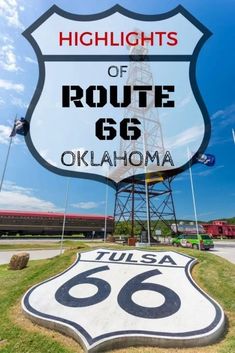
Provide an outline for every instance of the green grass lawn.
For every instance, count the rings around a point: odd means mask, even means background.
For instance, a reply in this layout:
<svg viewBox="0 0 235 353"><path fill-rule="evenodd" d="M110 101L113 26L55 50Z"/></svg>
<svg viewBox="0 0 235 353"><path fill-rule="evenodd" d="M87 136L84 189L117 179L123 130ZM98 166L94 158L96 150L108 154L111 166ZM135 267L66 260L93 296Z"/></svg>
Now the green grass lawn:
<svg viewBox="0 0 235 353"><path fill-rule="evenodd" d="M30 242L30 239L29 242L25 243L7 244L1 244L1 241L0 244L0 251L23 250L31 250L49 249L47 250L54 249L60 249L60 241L54 242L44 242ZM81 241L74 241L66 240L62 243L64 248L68 248L75 247L73 248L79 247L83 247L84 243Z"/></svg>
<svg viewBox="0 0 235 353"><path fill-rule="evenodd" d="M9 271L6 265L0 267L0 353L79 353L83 352L79 345L73 340L55 332L41 328L36 325L31 324L29 320L24 317L20 310L20 301L23 295L31 286L60 272L67 268L75 259L76 249L67 250L63 255L49 260L31 261L26 269L19 271ZM235 353L235 266L227 261L221 258L207 252L202 252L186 249L176 250L198 258L199 262L193 269L193 277L200 286L216 300L222 305L228 319L228 327L224 338L219 342L211 346L198 348L178 349L166 349L143 347L122 349L111 352L128 353ZM161 247L150 248L152 250L167 249ZM84 249L90 245L83 243ZM120 245L121 250L126 248ZM167 247L168 251L174 248ZM101 242L100 247L104 246Z"/></svg>

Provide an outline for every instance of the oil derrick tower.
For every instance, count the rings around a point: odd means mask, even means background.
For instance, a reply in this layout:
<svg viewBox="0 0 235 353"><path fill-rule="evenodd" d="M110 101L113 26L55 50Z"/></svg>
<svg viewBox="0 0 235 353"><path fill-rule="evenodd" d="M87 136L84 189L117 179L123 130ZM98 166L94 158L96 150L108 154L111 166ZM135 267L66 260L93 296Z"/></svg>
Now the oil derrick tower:
<svg viewBox="0 0 235 353"><path fill-rule="evenodd" d="M155 234L155 229L159 228L159 222L163 222L170 230L170 223L177 224L176 219L171 187L172 177L165 179L157 174L156 177L148 178L148 174L152 172L150 168L145 170L147 176L145 179L137 178L134 174L131 166L125 168L125 173L121 164L114 172L120 179L124 179L118 186L116 192L114 216L116 227L119 222L124 222L129 227L131 224L130 235L134 237L135 225L139 225L142 231L148 235L148 241L154 241L153 235ZM125 152L136 150L156 150L159 154L159 159L163 157L165 153L162 130L157 109L153 107L154 98L153 91L149 90L147 93L147 105L145 108L139 107L139 99L138 92L132 91L132 100L125 113L125 118L137 118L141 123L143 129L141 138L134 141L128 141L122 140L120 144L120 156ZM154 81L150 65L147 59L148 50L147 46L136 46L129 49L130 60L127 83L126 84L132 86L154 86Z"/></svg>

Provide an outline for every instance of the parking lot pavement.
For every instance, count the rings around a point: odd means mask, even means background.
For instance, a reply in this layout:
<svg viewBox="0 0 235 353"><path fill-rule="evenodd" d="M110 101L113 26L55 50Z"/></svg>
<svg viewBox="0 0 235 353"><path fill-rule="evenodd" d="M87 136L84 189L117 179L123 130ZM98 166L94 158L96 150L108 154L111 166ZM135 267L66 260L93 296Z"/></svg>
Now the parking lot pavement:
<svg viewBox="0 0 235 353"><path fill-rule="evenodd" d="M216 255L220 256L229 261L235 264L235 242L231 241L215 241L214 244L215 244L215 248L212 250L211 251Z"/></svg>
<svg viewBox="0 0 235 353"><path fill-rule="evenodd" d="M12 256L13 255L22 252L26 252L30 254L30 260L35 260L51 258L56 256L60 254L60 250L58 249L54 250L35 250L11 251L0 251L0 265L9 263Z"/></svg>
<svg viewBox="0 0 235 353"><path fill-rule="evenodd" d="M231 240L214 240L214 242L215 246L220 248L227 247L234 247L235 249L235 241Z"/></svg>
<svg viewBox="0 0 235 353"><path fill-rule="evenodd" d="M214 240L215 248L211 252L235 264L235 241L223 240ZM24 250L30 253L30 260L37 260L42 259L51 258L59 254L59 250L29 250L31 251ZM10 259L13 254L17 253L17 251L0 251L0 265L9 263ZM0 244L17 244L29 242L28 238L24 240L1 239ZM34 239L33 242L36 243L45 242L45 239ZM58 242L58 239L49 239L51 240L46 240L46 242ZM23 251L18 251L21 252Z"/></svg>

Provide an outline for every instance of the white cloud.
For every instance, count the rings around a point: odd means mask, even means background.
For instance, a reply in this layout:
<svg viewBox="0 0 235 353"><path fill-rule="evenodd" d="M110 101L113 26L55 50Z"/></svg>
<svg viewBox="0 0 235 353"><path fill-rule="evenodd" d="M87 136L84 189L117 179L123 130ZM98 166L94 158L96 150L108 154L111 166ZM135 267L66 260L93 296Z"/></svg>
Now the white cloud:
<svg viewBox="0 0 235 353"><path fill-rule="evenodd" d="M224 145L226 143L230 143L232 139L230 135L228 135L227 134L225 138L221 138L221 135L216 136L214 138L214 135L210 141L209 146L210 147L211 147L215 145L219 145L222 144ZM227 137L228 136L228 139Z"/></svg>
<svg viewBox="0 0 235 353"><path fill-rule="evenodd" d="M12 130L12 127L7 126L3 125L0 125L0 144L9 144L10 139L9 138L10 134ZM18 137L14 137L13 141L15 145L19 143L19 141Z"/></svg>
<svg viewBox="0 0 235 353"><path fill-rule="evenodd" d="M41 199L33 195L33 190L30 188L21 187L14 183L9 181L4 183L3 188L0 199L0 209L22 210L26 210L49 211L61 211L61 209L58 209L55 204L49 201Z"/></svg>
<svg viewBox="0 0 235 353"><path fill-rule="evenodd" d="M0 40L4 43L8 43L9 45L9 43L13 44L14 42L13 38L7 34L0 34Z"/></svg>
<svg viewBox="0 0 235 353"><path fill-rule="evenodd" d="M26 62L34 64L38 64L36 63L38 62L30 57L26 56L25 59Z"/></svg>
<svg viewBox="0 0 235 353"><path fill-rule="evenodd" d="M224 165L218 165L220 166L212 167L205 167L207 168L203 171L196 173L195 174L195 175L202 176L207 176L214 173L215 172L219 169L224 168Z"/></svg>
<svg viewBox="0 0 235 353"><path fill-rule="evenodd" d="M87 209L85 210L97 208L99 205L99 203L91 201L86 201L88 202L79 202L75 204L70 205L72 206L79 209Z"/></svg>
<svg viewBox="0 0 235 353"><path fill-rule="evenodd" d="M214 173L223 168L224 168L224 165L219 165L217 166L210 167L206 166L203 166L203 169L204 170L195 172L194 168L192 172L193 174L193 176L198 176L202 177L210 175ZM189 179L189 172L185 172L179 176L176 176L175 180L174 178L174 182L181 181L186 181L184 180ZM199 162L197 165L200 164Z"/></svg>
<svg viewBox="0 0 235 353"><path fill-rule="evenodd" d="M233 127L234 127L235 119L235 104L230 104L232 105L228 106L222 110L219 110L216 112L211 116L212 124L212 137L211 137L209 146L211 147L211 146L223 144L230 143L233 141L233 136L231 133L231 129L230 132L227 128L228 126ZM222 129L226 129L226 131L222 132L221 131Z"/></svg>
<svg viewBox="0 0 235 353"><path fill-rule="evenodd" d="M4 70L14 72L21 70L22 70L17 64L16 56L14 52L15 47L11 44L5 44L7 45L3 45L0 50L0 65Z"/></svg>
<svg viewBox="0 0 235 353"><path fill-rule="evenodd" d="M33 190L32 188L26 188L19 186L13 182L11 181L5 181L3 185L4 192L5 191L11 191L24 193L30 195L32 194Z"/></svg>
<svg viewBox="0 0 235 353"><path fill-rule="evenodd" d="M11 132L11 128L7 126L4 125L0 125L0 144L8 144L9 142L9 136Z"/></svg>
<svg viewBox="0 0 235 353"><path fill-rule="evenodd" d="M28 108L28 104L24 103L21 98L13 97L12 96L11 102L13 105L23 109L24 108Z"/></svg>
<svg viewBox="0 0 235 353"><path fill-rule="evenodd" d="M12 82L12 81L0 79L0 88L7 90L13 90L17 92L18 93L20 93L24 91L24 85L22 84Z"/></svg>
<svg viewBox="0 0 235 353"><path fill-rule="evenodd" d="M181 100L178 104L178 108L182 108L189 104L192 100L192 96L190 95L187 96Z"/></svg>
<svg viewBox="0 0 235 353"><path fill-rule="evenodd" d="M221 125L224 126L225 126L229 125L235 121L235 104L231 104L231 105L226 107L225 109L221 110L219 110L216 112L211 116L211 120L219 120Z"/></svg>
<svg viewBox="0 0 235 353"><path fill-rule="evenodd" d="M203 126L195 126L186 130L165 142L165 146L168 148L172 149L173 148L185 146L189 145L191 143L196 141L202 137L202 133L204 130Z"/></svg>
<svg viewBox="0 0 235 353"><path fill-rule="evenodd" d="M0 106L5 104L5 102L1 96L0 99Z"/></svg>
<svg viewBox="0 0 235 353"><path fill-rule="evenodd" d="M1 125L0 126L0 144L4 144L4 145L9 143L9 137L11 132L11 128L9 126Z"/></svg>
<svg viewBox="0 0 235 353"><path fill-rule="evenodd" d="M211 121L212 120L222 116L224 113L224 111L222 110L218 110L218 111L214 113L211 117Z"/></svg>
<svg viewBox="0 0 235 353"><path fill-rule="evenodd" d="M19 4L19 1L15 0L0 0L0 16L5 19L7 23L10 27L14 27L22 30L24 27L19 18L19 11L23 11L24 10L23 6Z"/></svg>

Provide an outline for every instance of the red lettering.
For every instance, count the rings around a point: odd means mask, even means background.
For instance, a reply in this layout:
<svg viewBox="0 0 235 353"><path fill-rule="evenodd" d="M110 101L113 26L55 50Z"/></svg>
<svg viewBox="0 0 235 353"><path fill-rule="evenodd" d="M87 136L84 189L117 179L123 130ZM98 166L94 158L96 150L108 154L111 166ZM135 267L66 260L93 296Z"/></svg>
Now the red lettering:
<svg viewBox="0 0 235 353"><path fill-rule="evenodd" d="M120 45L119 42L115 42L114 39L114 32L111 32L110 35L111 46L119 46Z"/></svg>
<svg viewBox="0 0 235 353"><path fill-rule="evenodd" d="M95 45L98 46L100 41L103 41L105 46L108 46L108 32L104 32L104 36L103 37L99 37L99 33L97 32L95 32Z"/></svg>
<svg viewBox="0 0 235 353"><path fill-rule="evenodd" d="M178 40L177 37L178 33L176 32L170 32L167 34L167 38L171 41L167 41L167 45L172 46L174 46L178 44Z"/></svg>
<svg viewBox="0 0 235 353"><path fill-rule="evenodd" d="M154 44L154 33L152 32L150 32L150 36L149 37L144 35L146 34L143 32L141 32L141 45L144 46L145 46L145 42L148 42L149 40L149 45L153 46Z"/></svg>
<svg viewBox="0 0 235 353"><path fill-rule="evenodd" d="M68 37L64 37L62 32L59 32L59 45L62 46L64 41L69 42L68 45L71 46L72 46L72 32L69 32L69 36Z"/></svg>
<svg viewBox="0 0 235 353"><path fill-rule="evenodd" d="M90 32L83 32L80 37L80 43L85 46L91 46L92 44L92 38L91 38L86 42L84 39L85 36L92 36L92 33Z"/></svg>
<svg viewBox="0 0 235 353"><path fill-rule="evenodd" d="M127 45L132 46L137 46L138 44L138 32L129 32L126 36L126 41ZM134 36L135 40L136 41L130 41L130 37L133 36Z"/></svg>
<svg viewBox="0 0 235 353"><path fill-rule="evenodd" d="M155 32L155 34L159 36L159 43L158 41L159 46L162 46L163 44L163 36L167 34L167 32Z"/></svg>

